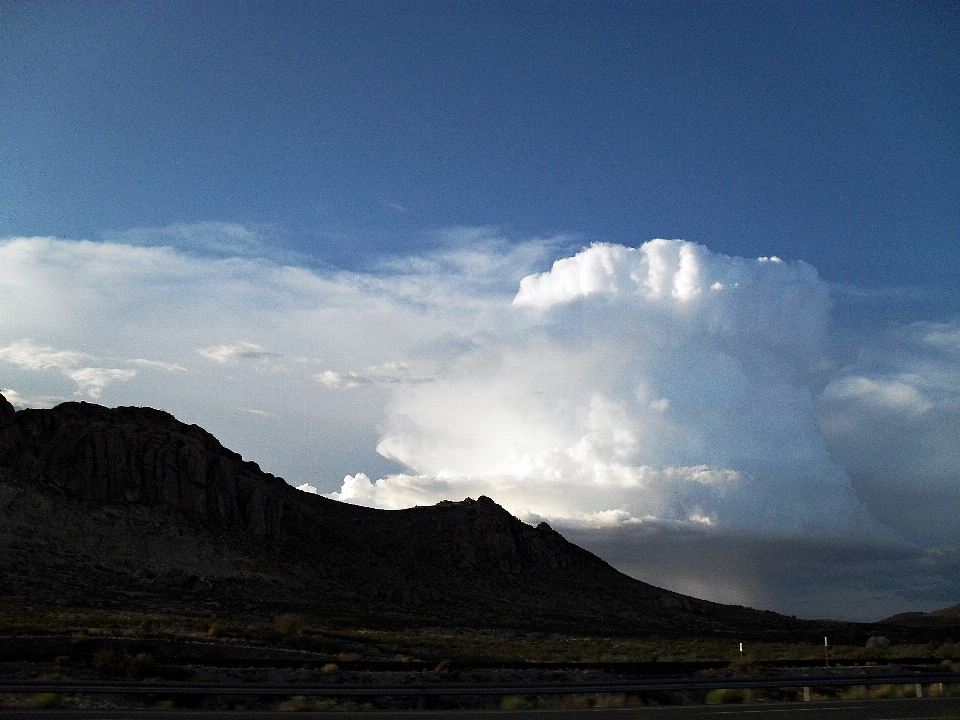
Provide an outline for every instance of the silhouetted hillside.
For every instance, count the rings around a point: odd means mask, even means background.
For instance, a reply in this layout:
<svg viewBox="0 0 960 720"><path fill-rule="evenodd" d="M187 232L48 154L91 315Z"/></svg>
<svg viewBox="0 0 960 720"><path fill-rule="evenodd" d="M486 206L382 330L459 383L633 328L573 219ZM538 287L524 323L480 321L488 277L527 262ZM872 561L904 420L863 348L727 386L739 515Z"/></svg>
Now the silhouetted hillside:
<svg viewBox="0 0 960 720"><path fill-rule="evenodd" d="M531 528L486 497L391 512L360 507L301 492L230 451L201 427L183 424L164 411L133 407L109 408L73 401L48 410L15 410L0 395L0 593L12 597L171 611L277 613L293 610L334 622L382 624L412 623L699 633L730 632L804 632L809 624L772 613L710 603L666 591L628 577L543 524Z"/></svg>

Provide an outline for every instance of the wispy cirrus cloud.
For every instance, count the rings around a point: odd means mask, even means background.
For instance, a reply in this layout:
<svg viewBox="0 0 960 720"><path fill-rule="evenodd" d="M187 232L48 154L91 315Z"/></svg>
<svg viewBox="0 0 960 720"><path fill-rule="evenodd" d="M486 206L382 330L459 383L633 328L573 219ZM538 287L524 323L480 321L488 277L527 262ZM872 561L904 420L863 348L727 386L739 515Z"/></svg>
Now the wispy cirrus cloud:
<svg viewBox="0 0 960 720"><path fill-rule="evenodd" d="M165 247L174 248L181 252L201 254L206 257L236 258L240 257L261 259L268 258L277 261L295 262L304 260L303 256L291 250L281 248L277 241L277 235L268 228L254 228L238 223L210 221L193 223L175 223L161 227L144 227L104 233L102 239L110 243L146 247Z"/></svg>
<svg viewBox="0 0 960 720"><path fill-rule="evenodd" d="M90 357L80 352L59 350L50 346L38 344L28 337L0 348L0 359L28 370L36 371L50 369L56 369L64 371L71 370Z"/></svg>
<svg viewBox="0 0 960 720"><path fill-rule="evenodd" d="M258 344L245 341L229 345L225 344L199 349L198 353L202 356L217 363L226 364L235 363L241 360L263 360L278 355L268 351L266 347Z"/></svg>
<svg viewBox="0 0 960 720"><path fill-rule="evenodd" d="M268 418L278 418L277 414L257 409L246 408L244 407L239 407L238 410L242 412L257 416Z"/></svg>
<svg viewBox="0 0 960 720"><path fill-rule="evenodd" d="M84 367L67 373L68 377L78 384L78 392L95 399L99 398L108 384L115 382L123 382L133 378L138 374L134 370L110 368Z"/></svg>
<svg viewBox="0 0 960 720"><path fill-rule="evenodd" d="M329 370L318 373L313 376L316 381L330 389L352 389L374 384L390 385L397 384L415 384L431 382L437 379L434 374L402 362L388 362L381 365L368 367L361 371L347 371L342 373Z"/></svg>
<svg viewBox="0 0 960 720"><path fill-rule="evenodd" d="M121 382L129 380L136 376L136 370L82 366L85 361L92 359L86 354L73 351L59 350L51 346L39 345L30 339L23 339L0 348L0 359L27 370L36 371L55 369L76 383L78 387L78 394L83 394L95 399L100 397L107 386L114 382Z"/></svg>
<svg viewBox="0 0 960 720"><path fill-rule="evenodd" d="M128 361L131 364L155 369L159 369L174 372L189 372L189 369L180 365L151 360L140 358L135 358Z"/></svg>

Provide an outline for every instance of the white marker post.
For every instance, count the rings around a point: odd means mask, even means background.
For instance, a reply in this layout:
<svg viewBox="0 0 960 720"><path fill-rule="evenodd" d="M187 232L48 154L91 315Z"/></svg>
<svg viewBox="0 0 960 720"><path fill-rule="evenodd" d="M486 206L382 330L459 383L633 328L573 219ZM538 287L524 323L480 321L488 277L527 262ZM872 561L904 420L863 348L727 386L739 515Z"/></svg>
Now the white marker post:
<svg viewBox="0 0 960 720"><path fill-rule="evenodd" d="M824 639L825 655L825 667L829 667L829 662L828 639L825 635Z"/></svg>
<svg viewBox="0 0 960 720"><path fill-rule="evenodd" d="M743 661L743 644L741 641L739 644L739 648L741 661Z"/></svg>

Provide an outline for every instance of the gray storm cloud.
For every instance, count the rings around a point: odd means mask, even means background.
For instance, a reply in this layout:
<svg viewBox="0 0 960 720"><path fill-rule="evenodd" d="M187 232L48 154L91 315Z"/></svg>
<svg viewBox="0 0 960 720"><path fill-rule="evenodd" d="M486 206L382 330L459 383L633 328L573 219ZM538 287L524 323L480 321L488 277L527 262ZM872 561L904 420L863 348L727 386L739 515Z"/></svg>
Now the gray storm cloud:
<svg viewBox="0 0 960 720"><path fill-rule="evenodd" d="M818 399L820 419L832 453L848 469L859 495L877 518L912 540L927 545L960 546L960 413L960 324L918 322L871 339L861 351L857 361L836 373Z"/></svg>

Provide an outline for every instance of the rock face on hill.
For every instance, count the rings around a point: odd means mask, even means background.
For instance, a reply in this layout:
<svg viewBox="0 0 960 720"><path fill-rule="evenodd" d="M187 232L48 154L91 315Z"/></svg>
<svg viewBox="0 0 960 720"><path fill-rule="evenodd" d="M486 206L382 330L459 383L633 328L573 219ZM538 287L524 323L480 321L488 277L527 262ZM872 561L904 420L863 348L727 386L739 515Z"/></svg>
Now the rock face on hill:
<svg viewBox="0 0 960 720"><path fill-rule="evenodd" d="M15 411L0 395L0 596L183 612L244 612L264 614L297 611L331 622L386 624L484 625L586 630L796 632L803 623L769 613L711 603L662 590L625 576L543 524L534 528L516 519L487 497L390 512L355 506L300 492L229 450L199 426L183 424L164 411L134 407L108 408L86 403L67 402L53 409Z"/></svg>

